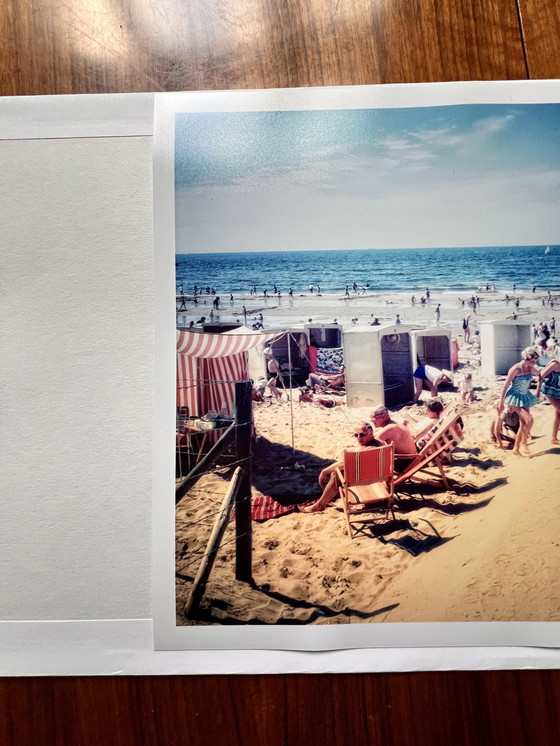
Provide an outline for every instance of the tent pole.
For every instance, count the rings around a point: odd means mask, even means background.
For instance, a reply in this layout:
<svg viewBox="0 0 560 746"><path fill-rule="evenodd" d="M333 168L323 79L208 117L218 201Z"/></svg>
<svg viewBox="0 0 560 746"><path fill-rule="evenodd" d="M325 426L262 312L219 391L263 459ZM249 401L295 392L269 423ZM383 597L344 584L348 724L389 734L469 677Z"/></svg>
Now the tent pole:
<svg viewBox="0 0 560 746"><path fill-rule="evenodd" d="M292 376L291 353L291 342L292 336L290 332L288 332L288 361L290 377L289 379L290 383L290 393L289 397L290 403L291 429L291 434L292 448L293 456L295 456L294 435L294 429L293 406L293 394L292 389L293 381Z"/></svg>

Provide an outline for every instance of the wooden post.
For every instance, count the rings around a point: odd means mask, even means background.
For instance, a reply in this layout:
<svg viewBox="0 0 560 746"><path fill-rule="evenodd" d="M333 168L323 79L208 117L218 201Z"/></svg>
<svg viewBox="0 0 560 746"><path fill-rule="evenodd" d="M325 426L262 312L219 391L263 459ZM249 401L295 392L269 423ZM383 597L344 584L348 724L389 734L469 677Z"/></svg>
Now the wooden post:
<svg viewBox="0 0 560 746"><path fill-rule="evenodd" d="M235 383L235 401L236 409L235 414L236 436L236 460L242 467L243 471L235 498L236 532L236 579L246 582L252 582L252 538L251 505L251 464L250 460L251 452L252 420L252 386L249 380Z"/></svg>
<svg viewBox="0 0 560 746"><path fill-rule="evenodd" d="M223 535L227 527L232 505L232 497L237 490L242 469L239 466L235 471L229 487L224 498L210 537L208 541L205 553L185 606L185 615L188 616L192 613L197 610L204 593L209 576Z"/></svg>

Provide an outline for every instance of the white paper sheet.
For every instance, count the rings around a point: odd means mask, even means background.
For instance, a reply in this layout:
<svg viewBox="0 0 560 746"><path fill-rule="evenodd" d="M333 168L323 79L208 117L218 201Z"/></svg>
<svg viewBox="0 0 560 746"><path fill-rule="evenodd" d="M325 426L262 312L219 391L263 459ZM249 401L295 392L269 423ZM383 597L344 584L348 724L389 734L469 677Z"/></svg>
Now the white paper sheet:
<svg viewBox="0 0 560 746"><path fill-rule="evenodd" d="M467 648L374 649L310 653L292 651L227 649L233 644L243 647L244 639L223 639L217 643L228 650L169 652L153 650L151 617L155 606L162 624L171 624L173 572L169 559L173 552L172 425L161 412L173 397L173 389L154 389L154 261L158 293L174 292L172 257L154 249L152 227L152 95L45 97L0 100L0 150L2 154L2 318L4 389L2 427L3 540L0 549L0 674L7 675L309 672L491 668L556 667L557 650L509 647ZM506 98L514 95L530 101L557 94L557 84L540 81L530 84L464 84L456 92L493 101L497 91ZM158 319L157 342L162 346L156 369L158 387L168 381L174 358L174 326L161 330L166 316ZM190 98L192 106L262 106L262 101L243 91L238 98L209 93ZM267 106L308 106L306 92L268 92ZM341 105L368 95L367 88L342 92ZM539 637L537 629L527 645L553 644L553 634ZM313 106L330 105L328 92L316 90ZM430 86L444 100L453 86ZM194 644L215 646L204 638L207 630L194 630L203 634ZM275 648L274 635L262 644ZM157 438L151 435L155 410ZM422 93L411 87L409 96Z"/></svg>

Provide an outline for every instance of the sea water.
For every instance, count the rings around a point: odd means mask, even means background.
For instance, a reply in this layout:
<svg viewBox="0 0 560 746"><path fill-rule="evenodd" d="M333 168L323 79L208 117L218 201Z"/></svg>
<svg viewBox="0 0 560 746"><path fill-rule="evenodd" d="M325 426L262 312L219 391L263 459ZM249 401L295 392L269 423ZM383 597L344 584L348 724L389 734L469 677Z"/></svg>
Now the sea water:
<svg viewBox="0 0 560 746"><path fill-rule="evenodd" d="M285 295L291 287L293 294L309 292L309 285L319 286L322 293L344 293L347 285L351 289L354 284L371 292L405 292L421 296L427 288L435 292L471 292L491 286L500 291L511 292L514 284L517 290L531 290L534 283L539 291L560 290L560 247L552 245L548 253L545 246L518 246L514 247L483 247L416 249L346 250L186 254L176 255L176 269L177 289L183 286L185 294L192 294L194 286L215 288L218 294L247 294L254 285L261 294L265 288L272 294L274 286Z"/></svg>

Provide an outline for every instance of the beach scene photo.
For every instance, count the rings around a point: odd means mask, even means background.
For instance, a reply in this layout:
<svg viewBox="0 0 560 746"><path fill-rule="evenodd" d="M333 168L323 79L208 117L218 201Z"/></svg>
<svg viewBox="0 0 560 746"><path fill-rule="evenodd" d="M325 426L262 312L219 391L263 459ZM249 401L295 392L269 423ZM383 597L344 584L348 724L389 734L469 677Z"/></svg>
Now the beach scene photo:
<svg viewBox="0 0 560 746"><path fill-rule="evenodd" d="M560 622L558 507L560 466L560 349L556 329L560 299L560 104L507 102L456 105L227 111L175 112L173 152L176 333L177 343L175 477L175 612L177 627L302 626L445 622ZM246 504L227 500L245 478ZM243 429L245 445L233 442L236 424ZM250 554L239 571L239 553Z"/></svg>

